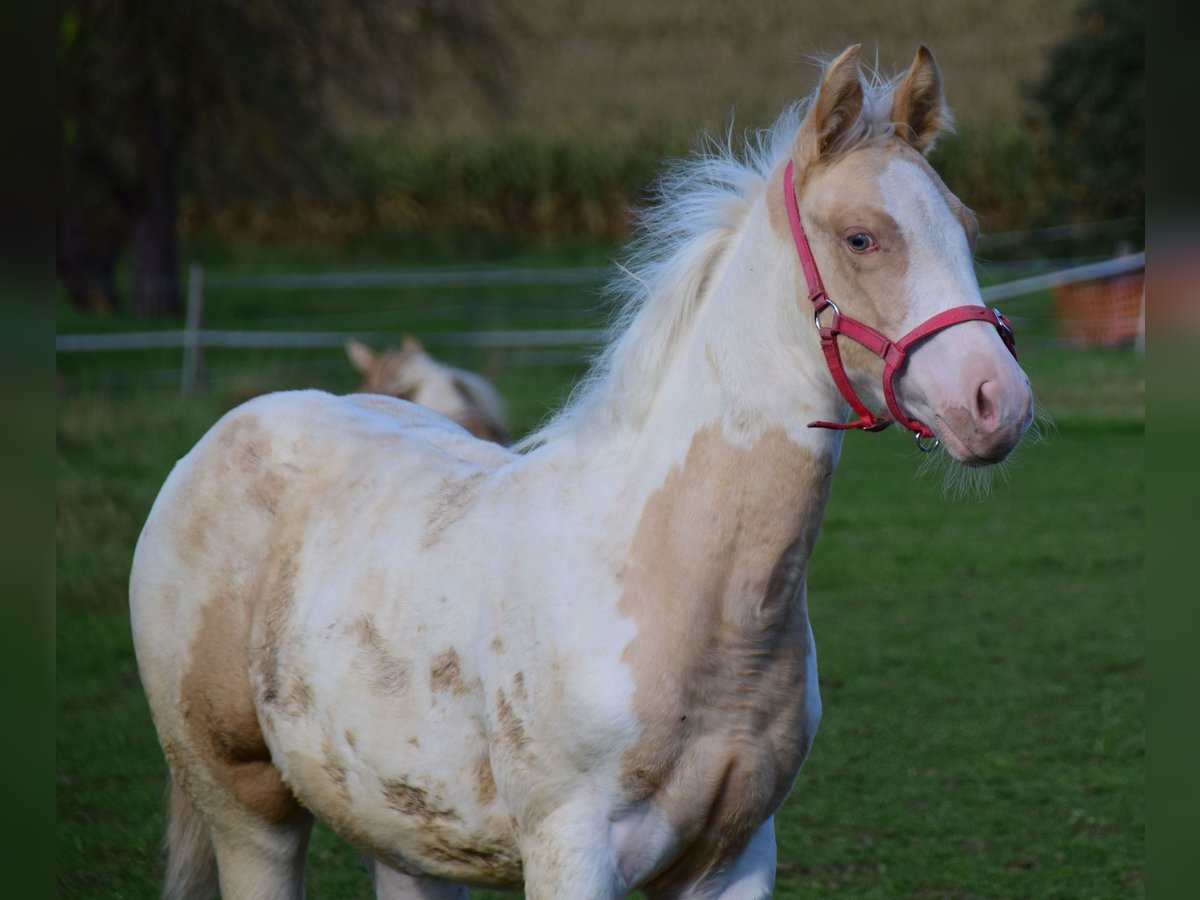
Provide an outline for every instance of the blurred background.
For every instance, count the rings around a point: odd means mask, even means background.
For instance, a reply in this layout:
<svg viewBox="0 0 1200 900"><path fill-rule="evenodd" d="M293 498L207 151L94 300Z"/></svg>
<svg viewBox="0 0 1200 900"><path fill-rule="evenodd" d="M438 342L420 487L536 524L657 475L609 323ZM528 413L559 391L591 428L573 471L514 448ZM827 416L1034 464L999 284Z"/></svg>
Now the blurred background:
<svg viewBox="0 0 1200 900"><path fill-rule="evenodd" d="M811 59L861 40L884 72L900 71L924 41L941 63L959 130L941 141L933 160L949 184L981 218L980 273L985 285L1138 251L1143 245L1143 44L1140 6L1123 0L1071 4L924 2L855 5L833 16L821 2L695 4L674 0L575 5L557 0L482 4L460 0L352 0L334 5L288 0L156 4L135 0L63 3L59 40L60 188L57 210L58 331L59 335L181 329L191 277L198 302L193 325L212 331L354 332L386 341L403 332L417 332L435 349L502 379L510 365L567 360L560 346L517 346L517 336L494 336L485 355L472 350L479 338L448 336L449 331L587 328L597 322L596 292L664 162L696 149L701 132L722 135L768 125L785 104L812 90L818 69ZM181 335L59 343L58 370L64 388L178 383ZM1141 295L1126 289L1122 307L1104 310L1104 298L1065 288L1052 298L1036 287L1008 304L1024 335L1095 344L1133 341ZM244 356L245 391L349 374L334 336L258 338L294 352L270 352L226 336L204 375L227 382ZM1061 318L1098 320L1063 326Z"/></svg>
<svg viewBox="0 0 1200 900"><path fill-rule="evenodd" d="M938 144L932 163L982 221L976 266L986 299L1014 319L1023 362L1050 425L981 506L942 499L936 483L912 481L916 452L894 436L849 436L810 585L829 715L799 787L782 814L780 896L1142 896L1142 614L1144 409L1144 42L1141 4L1128 0L970 2L911 0L834 5L808 0L735 3L418 0L63 0L58 7L59 175L56 270L59 895L156 897L163 771L127 635L126 583L133 544L164 476L222 412L260 392L305 386L348 392L365 381L343 350L349 337L381 350L414 335L436 359L487 378L505 400L510 435L527 434L565 395L597 345L609 315L601 289L667 161L696 151L702 137L762 127L817 83L815 58L859 41L885 74L903 69L923 42L936 54L959 127ZM314 896L367 896L354 857L321 832L314 843ZM866 557L874 568L869 586L848 575ZM916 560L925 578L908 585Z"/></svg>

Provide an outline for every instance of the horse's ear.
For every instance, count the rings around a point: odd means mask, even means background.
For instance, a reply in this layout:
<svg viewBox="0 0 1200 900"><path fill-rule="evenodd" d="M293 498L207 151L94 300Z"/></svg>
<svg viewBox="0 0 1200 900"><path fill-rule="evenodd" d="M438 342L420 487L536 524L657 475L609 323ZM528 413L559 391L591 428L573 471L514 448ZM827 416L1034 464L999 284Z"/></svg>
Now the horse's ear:
<svg viewBox="0 0 1200 900"><path fill-rule="evenodd" d="M940 133L952 127L952 118L945 103L940 69L928 48L922 45L919 49L913 63L894 91L891 115L897 134L924 155L930 151Z"/></svg>
<svg viewBox="0 0 1200 900"><path fill-rule="evenodd" d="M365 376L373 368L376 361L376 355L370 347L354 339L350 339L345 342L344 347L350 362L356 370Z"/></svg>
<svg viewBox="0 0 1200 900"><path fill-rule="evenodd" d="M858 58L861 46L857 44L846 49L826 67L815 102L797 136L795 149L797 158L813 161L829 154L835 149L840 138L852 128L859 119L864 103L864 91L858 68Z"/></svg>
<svg viewBox="0 0 1200 900"><path fill-rule="evenodd" d="M400 350L405 354L413 355L424 352L425 348L421 341L413 335L407 335L403 338Z"/></svg>

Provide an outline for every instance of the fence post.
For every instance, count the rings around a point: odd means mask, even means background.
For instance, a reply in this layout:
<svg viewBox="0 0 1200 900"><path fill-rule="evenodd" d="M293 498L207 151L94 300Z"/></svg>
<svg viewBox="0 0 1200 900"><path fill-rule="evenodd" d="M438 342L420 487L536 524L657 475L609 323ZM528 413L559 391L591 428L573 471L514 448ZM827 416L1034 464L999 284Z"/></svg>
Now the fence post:
<svg viewBox="0 0 1200 900"><path fill-rule="evenodd" d="M197 263L192 263L189 269L188 290L186 304L186 320L183 344L183 361L181 377L181 385L183 392L192 392L202 383L204 363L201 335L203 316L203 268Z"/></svg>
<svg viewBox="0 0 1200 900"><path fill-rule="evenodd" d="M1145 281L1143 276L1142 289L1139 310L1139 327L1137 336L1135 340L1134 349L1140 354L1145 355L1146 324L1145 309L1146 296L1145 289Z"/></svg>

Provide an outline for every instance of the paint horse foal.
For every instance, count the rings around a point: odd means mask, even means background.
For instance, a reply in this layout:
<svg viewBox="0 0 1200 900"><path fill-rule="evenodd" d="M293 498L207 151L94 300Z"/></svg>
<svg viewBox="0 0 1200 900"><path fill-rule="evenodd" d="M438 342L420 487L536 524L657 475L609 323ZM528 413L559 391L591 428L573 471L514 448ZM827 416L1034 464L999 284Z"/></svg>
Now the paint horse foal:
<svg viewBox="0 0 1200 900"><path fill-rule="evenodd" d="M349 340L345 345L348 359L364 379L360 392L385 394L414 402L435 410L458 424L475 437L501 444L509 444L504 404L496 389L480 375L435 360L416 337L406 336L398 349L390 349L378 353L359 341Z"/></svg>
<svg viewBox="0 0 1200 900"><path fill-rule="evenodd" d="M130 595L140 670L175 782L171 807L169 895L200 896L215 860L225 898L300 897L311 817L320 816L371 860L379 897L461 897L459 884L522 886L530 898L617 898L638 887L652 897L757 898L771 893L775 867L773 820L807 754L822 713L804 581L840 448L841 430L849 408L886 406L927 445L934 439L967 466L1002 460L1031 421L1029 385L1006 345L1005 323L982 307L971 259L975 220L923 159L946 120L939 71L925 48L898 80L864 82L853 47L827 66L815 97L791 109L738 160L726 152L695 161L668 182L664 204L646 220L646 255L633 265L624 324L575 400L517 453L476 440L420 407L383 397L290 393L259 398L226 415L173 470L147 521L135 558Z"/></svg>

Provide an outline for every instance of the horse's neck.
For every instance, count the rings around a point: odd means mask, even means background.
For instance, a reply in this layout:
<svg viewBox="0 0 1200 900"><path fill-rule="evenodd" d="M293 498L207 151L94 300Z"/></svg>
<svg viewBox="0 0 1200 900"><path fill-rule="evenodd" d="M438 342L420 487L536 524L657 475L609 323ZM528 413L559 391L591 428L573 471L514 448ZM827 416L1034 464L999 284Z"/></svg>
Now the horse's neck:
<svg viewBox="0 0 1200 900"><path fill-rule="evenodd" d="M797 254L787 227L780 196L776 196L777 178L770 178L766 192L752 208L738 238L698 313L693 335L663 396L667 403L685 393L693 396L699 418L708 419L716 412L746 428L783 428L803 443L827 449L837 444L827 432L815 432L807 428L808 421L837 418L844 414L844 406L827 372Z"/></svg>
<svg viewBox="0 0 1200 900"><path fill-rule="evenodd" d="M637 500L643 522L652 519L663 543L693 543L699 553L691 563L699 571L749 556L758 559L755 569L780 557L798 538L804 546L803 562L815 539L840 447L841 433L807 428L808 421L840 415L840 403L824 370L810 318L795 307L808 301L798 289L794 253L773 231L764 200L751 213L739 241L709 275L711 287L675 351L646 418L630 431L599 438L594 448L576 446L585 457L592 451ZM690 555L681 544L675 551Z"/></svg>
<svg viewBox="0 0 1200 900"><path fill-rule="evenodd" d="M682 439L717 424L737 444L748 447L772 432L786 435L800 452L837 459L841 433L807 427L810 421L838 419L846 410L830 378L813 324L802 276L790 236L768 211L770 194L755 203L734 245L709 275L710 286L658 389L652 409L641 427L643 444L663 447L668 455L678 456Z"/></svg>

